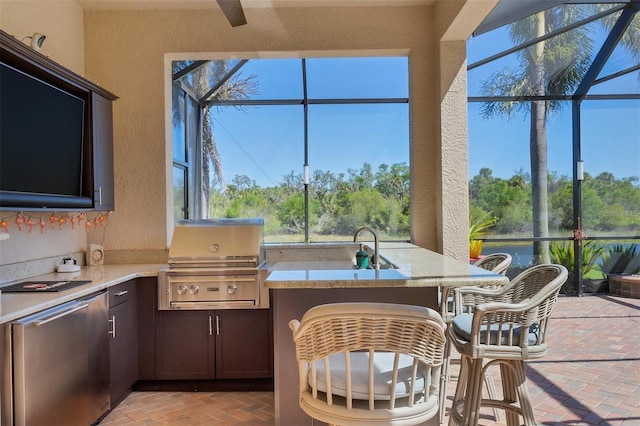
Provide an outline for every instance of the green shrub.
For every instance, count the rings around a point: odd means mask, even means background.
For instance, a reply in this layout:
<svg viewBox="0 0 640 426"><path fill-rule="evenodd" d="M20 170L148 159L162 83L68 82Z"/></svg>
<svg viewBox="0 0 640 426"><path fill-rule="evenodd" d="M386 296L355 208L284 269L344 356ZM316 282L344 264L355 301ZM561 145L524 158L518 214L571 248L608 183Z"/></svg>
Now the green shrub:
<svg viewBox="0 0 640 426"><path fill-rule="evenodd" d="M552 262L565 266L569 272L574 272L574 246L573 242L565 242L551 241L549 250ZM582 245L581 258L582 256L582 267L581 272L583 276L587 274L601 255L604 248L594 241L585 241Z"/></svg>

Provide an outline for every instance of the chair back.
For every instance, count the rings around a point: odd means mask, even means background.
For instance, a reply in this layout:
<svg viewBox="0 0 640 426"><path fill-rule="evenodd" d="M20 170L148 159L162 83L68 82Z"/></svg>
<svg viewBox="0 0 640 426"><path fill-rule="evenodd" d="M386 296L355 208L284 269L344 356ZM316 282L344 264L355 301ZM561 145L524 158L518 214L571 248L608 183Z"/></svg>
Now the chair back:
<svg viewBox="0 0 640 426"><path fill-rule="evenodd" d="M482 258L476 261L473 265L489 271L503 275L505 274L512 261L512 256L507 253L493 253ZM440 305L441 314L448 324L454 316L462 311L457 310L452 296L453 292L452 289L446 287L442 289L442 298ZM478 287L492 289L502 287L502 285L484 285Z"/></svg>
<svg viewBox="0 0 640 426"><path fill-rule="evenodd" d="M493 253L483 257L476 261L473 265L493 272L501 274L505 274L512 261L512 256L507 253Z"/></svg>
<svg viewBox="0 0 640 426"><path fill-rule="evenodd" d="M568 275L567 269L563 265L543 264L528 269L517 276L503 287L491 290L466 288L454 289L456 303L461 312L471 312L455 317L450 335L460 343L466 340L471 346L470 356L489 356L488 353L524 358L540 358L546 351L546 340L548 319L557 301L558 294Z"/></svg>
<svg viewBox="0 0 640 426"><path fill-rule="evenodd" d="M372 420L388 424L398 419L403 419L403 424L419 424L437 414L439 378L445 340L445 324L437 312L427 307L384 303L334 303L317 306L307 311L300 321L294 319L288 324L292 330L299 370L300 407L311 417L329 423L344 425L365 424Z"/></svg>

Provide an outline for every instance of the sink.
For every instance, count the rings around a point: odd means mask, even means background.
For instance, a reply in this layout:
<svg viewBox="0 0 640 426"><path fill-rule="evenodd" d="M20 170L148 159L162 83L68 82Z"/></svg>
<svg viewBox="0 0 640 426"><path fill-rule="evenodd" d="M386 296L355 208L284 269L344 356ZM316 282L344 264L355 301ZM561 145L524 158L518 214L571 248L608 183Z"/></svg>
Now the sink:
<svg viewBox="0 0 640 426"><path fill-rule="evenodd" d="M356 265L355 254L359 248L359 244L353 243L319 243L310 245L294 245L290 248L275 250L267 256L269 261L274 263L273 270L333 270L337 271L354 270L358 270ZM401 268L382 255L379 256L380 269L399 269ZM366 244L362 245L372 259L375 250ZM374 269L370 267L366 269Z"/></svg>

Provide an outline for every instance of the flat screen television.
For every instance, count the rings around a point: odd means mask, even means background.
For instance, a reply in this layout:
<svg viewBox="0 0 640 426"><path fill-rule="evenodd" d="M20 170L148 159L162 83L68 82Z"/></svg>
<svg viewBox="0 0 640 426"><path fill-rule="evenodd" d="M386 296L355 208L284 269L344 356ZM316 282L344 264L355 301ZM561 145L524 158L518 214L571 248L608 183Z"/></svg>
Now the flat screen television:
<svg viewBox="0 0 640 426"><path fill-rule="evenodd" d="M85 152L85 119L87 106L85 100L75 94L30 75L5 63L0 63L0 209L56 208L77 209L92 208L91 189L83 187L86 181L83 177Z"/></svg>

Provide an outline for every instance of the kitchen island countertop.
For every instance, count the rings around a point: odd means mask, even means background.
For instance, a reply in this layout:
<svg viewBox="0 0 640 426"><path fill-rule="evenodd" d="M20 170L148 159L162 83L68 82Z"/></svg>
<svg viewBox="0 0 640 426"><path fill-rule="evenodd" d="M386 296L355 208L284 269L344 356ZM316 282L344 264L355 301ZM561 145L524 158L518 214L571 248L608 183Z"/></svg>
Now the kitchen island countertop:
<svg viewBox="0 0 640 426"><path fill-rule="evenodd" d="M267 263L266 267L270 272L265 282L266 286L272 289L318 288L398 287L425 287L479 285L498 285L507 283L506 277L420 247L406 243L380 243L381 256L396 267L392 269L353 269L351 260L342 260L284 261Z"/></svg>

